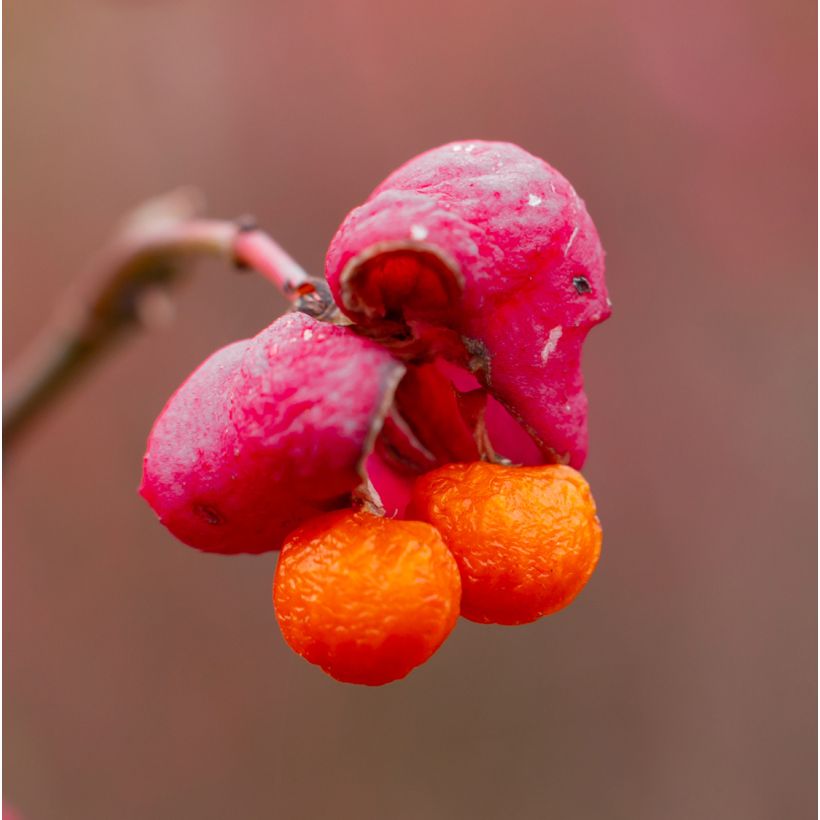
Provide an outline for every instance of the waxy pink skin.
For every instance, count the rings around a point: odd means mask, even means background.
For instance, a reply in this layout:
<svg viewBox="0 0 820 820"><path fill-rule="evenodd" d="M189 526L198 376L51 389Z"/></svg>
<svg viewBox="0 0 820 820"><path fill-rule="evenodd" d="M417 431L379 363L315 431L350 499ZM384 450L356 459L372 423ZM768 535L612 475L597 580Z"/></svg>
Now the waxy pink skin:
<svg viewBox="0 0 820 820"><path fill-rule="evenodd" d="M305 520L324 511L351 506L351 497L365 479L364 463L371 451L405 368L383 348L343 327L318 321L298 312L283 316L253 339L232 344L207 359L174 394L157 420L149 438L140 491L169 530L182 541L204 551L224 553L257 553L279 548L285 536Z"/></svg>
<svg viewBox="0 0 820 820"><path fill-rule="evenodd" d="M587 405L581 370L581 349L588 331L611 314L604 279L604 254L594 225L583 203L567 180L544 161L509 143L475 141L452 143L417 156L388 177L362 206L350 212L327 251L326 276L338 306L350 317L408 361L441 357L472 373L534 439L543 461L560 461L580 469L588 452ZM504 414L487 412L490 435L501 455L532 463L532 450L508 444L521 453L505 452L494 441L515 442Z"/></svg>

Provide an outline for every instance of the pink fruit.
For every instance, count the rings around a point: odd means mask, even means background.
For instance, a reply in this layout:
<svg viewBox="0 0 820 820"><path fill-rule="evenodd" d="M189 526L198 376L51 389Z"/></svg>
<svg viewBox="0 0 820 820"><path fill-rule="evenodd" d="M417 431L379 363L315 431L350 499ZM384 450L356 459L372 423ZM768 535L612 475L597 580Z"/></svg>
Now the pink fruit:
<svg viewBox="0 0 820 820"><path fill-rule="evenodd" d="M170 531L187 544L206 551L225 553L260 552L279 548L284 537L299 524L316 514L351 505L351 495L364 483L364 467L405 368L377 343L361 338L347 328L318 321L298 312L283 316L255 338L227 346L206 360L174 394L151 430L140 491Z"/></svg>
<svg viewBox="0 0 820 820"><path fill-rule="evenodd" d="M450 144L416 157L389 177L341 226L327 253L327 277L335 300L356 325L343 326L295 312L283 317L253 339L232 344L210 357L176 392L155 424L148 444L141 491L166 526L183 541L202 550L226 553L277 550L288 532L315 515L367 499L390 516L403 515L416 476L447 463L504 460L530 465L559 460L580 467L587 451L587 405L580 368L582 343L589 329L609 315L600 242L587 210L568 182L546 163L511 144L477 142Z"/></svg>
<svg viewBox="0 0 820 820"><path fill-rule="evenodd" d="M544 161L511 144L476 141L449 144L420 155L389 176L362 206L350 212L331 243L326 260L326 276L338 305L353 320L407 361L447 360L474 375L537 443L542 461L562 461L580 468L587 453L587 404L581 371L581 348L589 329L611 314L604 281L604 256L598 235L583 203L567 180ZM490 437L501 454L520 461L538 460L498 407L490 406L486 414Z"/></svg>

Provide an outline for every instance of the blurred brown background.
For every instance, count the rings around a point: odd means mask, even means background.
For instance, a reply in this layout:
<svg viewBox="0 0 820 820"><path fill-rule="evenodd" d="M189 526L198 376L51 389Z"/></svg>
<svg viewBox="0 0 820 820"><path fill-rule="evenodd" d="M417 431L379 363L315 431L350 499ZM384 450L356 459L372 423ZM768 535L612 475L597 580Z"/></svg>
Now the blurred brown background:
<svg viewBox="0 0 820 820"><path fill-rule="evenodd" d="M537 0L378 2L28 0L5 3L5 363L36 335L57 300L121 214L143 198L187 182L203 187L215 216L252 212L308 268L320 272L327 243L341 219L388 171L417 152L453 139L507 138L546 158L571 179L592 211L606 245L614 318L591 335L585 363L591 404L592 452L587 468L605 528L604 558L588 590L571 609L534 625L511 629L461 624L438 656L404 681L376 691L337 684L293 655L280 638L269 601L274 557L226 559L201 555L174 542L136 494L144 442L152 421L175 385L214 348L266 326L284 305L266 282L205 264L178 297L178 319L170 329L140 336L107 360L31 433L5 467L5 795L29 820L271 818L624 818L807 818L815 815L816 558L816 9L808 0L550 3Z"/></svg>

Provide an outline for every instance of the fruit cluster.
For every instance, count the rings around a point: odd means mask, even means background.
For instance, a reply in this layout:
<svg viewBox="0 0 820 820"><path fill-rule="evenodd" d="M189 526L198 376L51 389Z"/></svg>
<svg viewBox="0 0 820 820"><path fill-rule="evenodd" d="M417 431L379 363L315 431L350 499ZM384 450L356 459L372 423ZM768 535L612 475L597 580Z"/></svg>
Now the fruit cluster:
<svg viewBox="0 0 820 820"><path fill-rule="evenodd" d="M510 143L452 143L417 157L395 172L344 220L327 253L326 278L338 309L324 321L296 311L280 318L254 338L229 345L208 358L173 395L153 427L145 457L141 492L174 536L200 550L228 554L282 550L274 577L274 608L285 639L294 650L339 680L375 685L401 678L432 655L451 631L459 614L481 623L521 624L558 610L573 600L593 572L600 552L601 531L588 485L578 471L587 453L587 407L580 367L582 343L589 329L609 315L600 242L587 210L569 183L546 163Z"/></svg>

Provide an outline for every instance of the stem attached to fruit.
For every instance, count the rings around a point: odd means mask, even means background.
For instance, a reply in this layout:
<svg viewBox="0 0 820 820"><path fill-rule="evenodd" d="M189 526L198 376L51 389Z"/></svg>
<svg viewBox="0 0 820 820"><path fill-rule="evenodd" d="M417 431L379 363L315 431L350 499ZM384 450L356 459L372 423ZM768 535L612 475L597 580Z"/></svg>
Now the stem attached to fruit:
<svg viewBox="0 0 820 820"><path fill-rule="evenodd" d="M13 363L7 374L3 400L3 444L6 452L30 423L91 365L136 326L155 324L168 314L168 289L182 279L192 261L202 257L219 257L240 268L255 270L276 285L298 310L325 317L333 308L324 282L309 276L273 239L245 219L233 222L200 218L203 198L193 189L181 189L145 203L128 216L110 242L97 257L77 288L67 297L37 341L19 360Z"/></svg>

